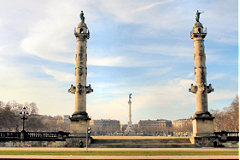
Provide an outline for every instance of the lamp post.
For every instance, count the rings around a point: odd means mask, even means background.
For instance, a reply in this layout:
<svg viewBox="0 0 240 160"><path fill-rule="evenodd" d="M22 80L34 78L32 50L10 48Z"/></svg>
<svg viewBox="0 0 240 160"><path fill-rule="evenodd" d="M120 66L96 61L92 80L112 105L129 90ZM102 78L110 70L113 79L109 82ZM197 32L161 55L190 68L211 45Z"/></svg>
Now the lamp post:
<svg viewBox="0 0 240 160"><path fill-rule="evenodd" d="M89 127L89 121L87 121L86 134L86 150L88 153L88 136L90 135L91 131L91 127Z"/></svg>
<svg viewBox="0 0 240 160"><path fill-rule="evenodd" d="M24 122L28 117L29 113L27 111L25 106L22 111L23 112L20 112L21 119L23 120L22 124L23 122L23 127L22 131L26 131L24 129Z"/></svg>

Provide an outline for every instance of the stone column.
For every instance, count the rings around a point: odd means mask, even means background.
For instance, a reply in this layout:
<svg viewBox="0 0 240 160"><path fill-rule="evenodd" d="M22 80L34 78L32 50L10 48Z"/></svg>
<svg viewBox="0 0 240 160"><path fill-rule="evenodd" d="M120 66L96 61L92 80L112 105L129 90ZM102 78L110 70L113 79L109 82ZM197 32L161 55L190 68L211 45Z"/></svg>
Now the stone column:
<svg viewBox="0 0 240 160"><path fill-rule="evenodd" d="M132 116L131 113L131 103L132 103L130 98L128 102L129 106L129 115L128 119L129 117L128 121L128 125L132 125L131 116Z"/></svg>
<svg viewBox="0 0 240 160"><path fill-rule="evenodd" d="M193 136L208 136L213 135L214 131L213 126L213 121L214 117L208 112L208 101L207 94L215 90L211 87L211 84L207 85L206 72L206 64L205 66L206 57L204 49L204 38L205 38L207 34L206 30L207 29L203 30L204 29L202 25L199 21L200 12L197 11L196 16L196 22L193 27L193 29L190 35L192 40L193 38L194 40L194 59L195 65L194 69L195 77L195 83L196 85L191 84L191 89L190 87L189 91L196 94L196 112L194 116L193 123Z"/></svg>
<svg viewBox="0 0 240 160"><path fill-rule="evenodd" d="M131 111L131 107L132 101L131 103L132 93L130 93L129 96L129 102L128 100L129 108L128 123L128 125L125 131L124 132L125 135L135 135L135 131L134 131L131 119L132 116Z"/></svg>
<svg viewBox="0 0 240 160"><path fill-rule="evenodd" d="M83 12L82 11L80 15L81 21L79 25L78 24L77 31L75 28L74 33L77 40L77 51L76 55L75 82L75 86L71 84L71 88L68 91L71 93L75 94L75 110L71 117L70 118L71 121L70 126L70 131L71 135L77 136L86 137L86 133L87 123L90 119L87 112L86 111L86 94L91 93L93 90L90 85L86 87L87 71L87 38L88 40L90 38L90 34L87 26L85 22L84 23L85 19Z"/></svg>

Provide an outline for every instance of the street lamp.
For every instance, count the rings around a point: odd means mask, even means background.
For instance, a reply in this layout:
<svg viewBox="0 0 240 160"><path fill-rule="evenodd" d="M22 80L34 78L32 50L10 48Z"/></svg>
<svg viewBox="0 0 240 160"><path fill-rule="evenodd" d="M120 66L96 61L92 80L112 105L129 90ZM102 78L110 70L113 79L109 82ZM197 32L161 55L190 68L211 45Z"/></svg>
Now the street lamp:
<svg viewBox="0 0 240 160"><path fill-rule="evenodd" d="M22 131L26 131L24 129L24 122L28 117L29 113L27 111L25 106L22 111L23 112L20 112L21 119L23 120L22 124L23 122L23 127Z"/></svg>
<svg viewBox="0 0 240 160"><path fill-rule="evenodd" d="M89 127L89 121L87 121L86 134L86 151L88 151L88 136L90 135L91 131L91 127Z"/></svg>

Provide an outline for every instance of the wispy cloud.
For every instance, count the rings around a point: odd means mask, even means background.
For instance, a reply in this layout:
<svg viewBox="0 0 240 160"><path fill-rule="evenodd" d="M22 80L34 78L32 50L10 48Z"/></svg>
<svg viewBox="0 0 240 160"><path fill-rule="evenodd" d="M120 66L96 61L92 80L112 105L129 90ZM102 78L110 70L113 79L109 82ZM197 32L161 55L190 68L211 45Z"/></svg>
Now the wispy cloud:
<svg viewBox="0 0 240 160"><path fill-rule="evenodd" d="M224 90L222 89L218 89L220 90L215 90L215 91L208 95L209 99L209 101L215 101L215 102L219 100L225 100L230 99L230 100L234 99L234 98L237 94L237 89L236 91L224 89ZM227 105L230 105L231 101L230 103ZM226 107L228 106L223 106Z"/></svg>
<svg viewBox="0 0 240 160"><path fill-rule="evenodd" d="M159 68L155 69L157 68L153 69L152 69L146 72L146 76L157 76L155 75L159 76L165 74L166 74L172 71L172 68L170 67L166 67L162 68Z"/></svg>
<svg viewBox="0 0 240 160"><path fill-rule="evenodd" d="M208 79L210 81L216 80L220 80L226 76L224 73L217 73L210 75Z"/></svg>
<svg viewBox="0 0 240 160"><path fill-rule="evenodd" d="M75 78L76 77L72 74L62 72L55 70L50 69L45 67L42 68L44 72L48 75L52 76L55 80L65 82L72 82Z"/></svg>
<svg viewBox="0 0 240 160"><path fill-rule="evenodd" d="M148 10L159 5L165 4L174 1L172 0L163 0L159 2L153 2L155 3L148 4L142 7L140 7L136 9L133 10L132 13L146 11L144 10Z"/></svg>
<svg viewBox="0 0 240 160"><path fill-rule="evenodd" d="M193 55L193 50L192 46L185 46L173 44L164 44L166 45L160 44L148 44L144 45L134 46L135 45L129 46L130 51L131 50L139 53L154 54L158 54L166 56L182 57L184 58L188 57L192 57Z"/></svg>
<svg viewBox="0 0 240 160"><path fill-rule="evenodd" d="M125 58L123 57L108 57L104 58L92 58L88 60L88 64L90 65L101 66L123 66L124 64Z"/></svg>
<svg viewBox="0 0 240 160"><path fill-rule="evenodd" d="M66 106L73 105L73 98L67 92L67 88L62 87L62 84L57 82L56 80L50 81L46 79L42 79L34 78L26 74L22 69L17 66L9 65L9 62L3 61L0 58L0 80L1 78L0 85L0 90L1 100L6 102L11 100L15 100L20 103L24 104L26 102L36 102L40 110L40 113L45 114L50 114L54 115L59 114L63 114L67 112L68 115L72 111L66 111ZM60 98L63 102L59 103L58 102ZM56 106L58 107L58 111L56 111Z"/></svg>

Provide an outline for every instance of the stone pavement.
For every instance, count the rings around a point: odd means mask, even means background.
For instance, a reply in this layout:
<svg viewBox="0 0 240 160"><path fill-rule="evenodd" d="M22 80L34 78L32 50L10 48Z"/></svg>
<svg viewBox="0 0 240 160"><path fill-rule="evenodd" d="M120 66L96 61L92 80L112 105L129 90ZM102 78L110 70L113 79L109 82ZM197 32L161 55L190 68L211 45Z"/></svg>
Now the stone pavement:
<svg viewBox="0 0 240 160"><path fill-rule="evenodd" d="M11 160L13 159L18 160L29 159L40 160L44 159L59 160L78 160L76 159L83 160L95 160L93 159L100 160L105 160L103 159L112 160L133 160L137 159L142 160L158 160L156 159L163 160L168 159L175 160L173 159L180 160L178 159L193 160L204 160L209 159L213 160L217 159L222 160L230 160L239 159L239 157L237 156L45 156L27 155L0 155L0 160Z"/></svg>
<svg viewBox="0 0 240 160"><path fill-rule="evenodd" d="M115 151L113 150L120 151L118 150L125 151L138 151L153 150L151 151L158 150L174 150L191 151L202 151L206 150L217 151L239 150L239 148L221 148L207 147L203 147L201 148L88 148L88 151L108 151L110 150ZM30 150L35 151L33 150L51 151L84 151L87 149L85 148L47 148L29 147L21 147L23 148L17 147L0 147L0 150Z"/></svg>
<svg viewBox="0 0 240 160"><path fill-rule="evenodd" d="M152 160L161 159L159 160L170 159L172 160L177 159L184 159L191 160L191 159L195 160L212 159L219 159L224 160L235 159L239 159L239 156L65 156L37 155L0 155L0 160L8 160L13 159L17 160L24 159L37 159L41 160L43 159L62 160L60 159L68 160L66 159L72 160L70 159L93 160L93 159L100 160L106 159L111 160L109 159L116 160L123 160L130 159L128 160L141 159L139 160L154 159ZM208 150L215 151L238 150L238 148L90 148L87 150L92 151L103 151L110 150L114 151L115 150L130 151L134 151L159 150L172 150L193 151L199 151ZM0 147L0 150L30 150L35 151L33 150L52 151L84 151L87 149L85 148L16 148Z"/></svg>

